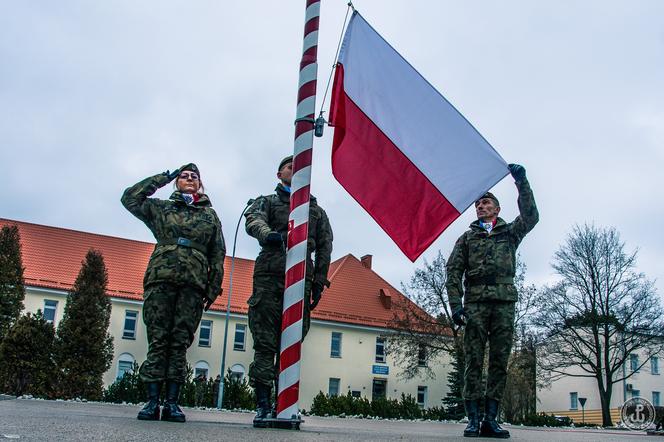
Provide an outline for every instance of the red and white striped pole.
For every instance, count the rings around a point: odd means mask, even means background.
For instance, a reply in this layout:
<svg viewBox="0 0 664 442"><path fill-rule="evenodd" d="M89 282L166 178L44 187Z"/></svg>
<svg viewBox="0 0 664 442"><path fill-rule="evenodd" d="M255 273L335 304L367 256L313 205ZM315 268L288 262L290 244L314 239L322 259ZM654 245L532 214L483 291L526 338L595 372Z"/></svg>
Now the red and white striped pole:
<svg viewBox="0 0 664 442"><path fill-rule="evenodd" d="M291 189L284 298L283 302L277 409L277 419L290 419L298 414L301 348L306 267L310 193L310 187L317 75L317 52L320 6L320 0L306 0L303 53L300 64L298 97L295 126L293 172L291 183Z"/></svg>

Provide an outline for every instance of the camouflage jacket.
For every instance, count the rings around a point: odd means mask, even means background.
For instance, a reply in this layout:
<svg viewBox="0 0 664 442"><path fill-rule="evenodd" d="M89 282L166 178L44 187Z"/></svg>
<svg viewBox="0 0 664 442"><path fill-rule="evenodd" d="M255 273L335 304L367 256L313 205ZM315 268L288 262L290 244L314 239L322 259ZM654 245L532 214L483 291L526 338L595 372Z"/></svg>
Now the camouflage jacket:
<svg viewBox="0 0 664 442"><path fill-rule="evenodd" d="M286 253L285 245L272 245L265 242L267 235L272 231L278 231L285 239L288 229L288 221L290 210L290 195L280 183L276 189L276 193L271 195L258 197L245 214L246 220L245 228L248 234L257 239L261 246L261 250L256 260L254 270L254 275L276 275L285 276ZM317 284L330 286L327 277L331 256L333 237L332 230L326 213L317 203L316 198L312 196L310 204L307 249L307 278ZM314 256L314 262L310 259L313 252Z"/></svg>
<svg viewBox="0 0 664 442"><path fill-rule="evenodd" d="M465 293L465 302L496 301L516 301L518 296L513 280L515 273L517 247L528 232L532 230L539 220L539 216L533 194L527 179L516 183L519 192L518 203L520 213L512 223L506 223L502 218L498 218L490 234L480 226L479 221L472 222L469 229L457 241L447 263L447 278L446 285L450 306L453 311L462 305L461 300Z"/></svg>
<svg viewBox="0 0 664 442"><path fill-rule="evenodd" d="M213 301L220 292L224 272L223 265L226 252L221 223L207 196L202 194L198 201L190 205L185 202L180 192L176 191L166 200L147 198L170 181L163 173L143 180L125 190L121 200L125 208L147 225L156 239L157 243L148 264L144 279L144 288L151 284L164 282L197 286ZM176 243L179 237L191 241L190 245L180 245Z"/></svg>

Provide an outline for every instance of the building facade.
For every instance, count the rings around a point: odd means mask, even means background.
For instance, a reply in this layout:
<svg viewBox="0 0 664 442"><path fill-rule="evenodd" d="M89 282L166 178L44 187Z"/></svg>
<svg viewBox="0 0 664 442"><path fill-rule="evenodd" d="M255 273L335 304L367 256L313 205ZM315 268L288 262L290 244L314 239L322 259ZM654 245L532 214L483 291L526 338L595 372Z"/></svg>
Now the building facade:
<svg viewBox="0 0 664 442"><path fill-rule="evenodd" d="M394 316L393 306L409 300L372 270L369 254L359 259L349 254L333 262L329 270L330 289L326 290L318 307L312 314L311 328L302 346L300 393L299 408L310 409L313 398L320 391L330 394L347 394L370 399L380 396L399 399L402 393L412 395L423 408L442 405L442 399L447 393L447 373L452 369L447 358L435 362L433 368L435 378L400 379L400 370L387 350L384 335L390 331L390 322ZM107 291L112 307L109 330L114 340L114 356L112 366L104 376L104 384L108 385L147 356L147 342L142 317L142 278L154 244L22 222L0 219L0 226L15 224L20 230L26 287L25 312L36 312L39 308L56 327L62 318L68 292L72 287L86 253L91 248L101 251L107 267L109 278ZM188 361L196 373L204 372L209 378L221 373L221 361L224 339L226 335L226 367L239 377L244 377L253 358L252 341L248 326L246 302L251 293L253 261L236 257L227 334L225 333L229 287L230 258L226 259L223 293L208 312L204 313L194 341L187 354Z"/></svg>
<svg viewBox="0 0 664 442"><path fill-rule="evenodd" d="M600 397L596 380L591 377L578 377L582 375L589 375L579 368L567 370L571 376L564 376L551 381L546 387L539 388L537 392L537 411L562 416L569 416L576 422L584 421L588 423L602 424L602 414ZM630 354L623 365L621 373L616 373L617 380L628 375L628 378L613 384L610 406L612 422L620 423L620 409L624 402L633 397L641 397L648 400L655 406L664 406L662 395L664 391L664 379L662 375L664 357L662 353L652 356L649 360L644 350Z"/></svg>

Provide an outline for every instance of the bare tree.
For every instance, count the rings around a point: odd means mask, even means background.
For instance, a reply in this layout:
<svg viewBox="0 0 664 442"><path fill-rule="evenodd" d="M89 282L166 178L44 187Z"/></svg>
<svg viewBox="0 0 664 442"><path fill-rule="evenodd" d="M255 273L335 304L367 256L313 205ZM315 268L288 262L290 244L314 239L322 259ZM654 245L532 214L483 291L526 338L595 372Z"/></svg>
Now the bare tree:
<svg viewBox="0 0 664 442"><path fill-rule="evenodd" d="M542 383L543 379L537 379L537 374L535 356L535 348L536 336L533 326L533 316L535 312L537 289L534 284L526 284L525 275L527 267L517 254L516 267L516 273L514 281L518 294L518 298L515 308L515 331L513 337L514 342L507 369L508 375L505 389L501 403L501 411L504 421L514 423L523 423L528 416L536 412L536 397L537 385Z"/></svg>
<svg viewBox="0 0 664 442"><path fill-rule="evenodd" d="M618 233L614 228L599 228L592 225L574 226L572 232L554 256L553 268L561 278L560 282L544 288L538 298L539 312L536 319L539 329L546 336L538 350L538 365L554 379L564 376L595 378L597 385L602 408L603 425L611 426L610 407L613 385L633 375L631 371L622 372L626 360L632 352L640 351L646 355L640 366L646 364L652 355L662 351L663 312L653 283L635 269L637 252L627 253Z"/></svg>
<svg viewBox="0 0 664 442"><path fill-rule="evenodd" d="M455 354L462 350L462 338L461 329L452 322L445 285L446 279L445 259L440 250L431 264L425 260L422 268L416 269L409 282L402 285L402 290L409 300L395 304L393 320L390 325L393 332L388 335L388 351L403 370L401 376L408 379L423 374L431 379L434 375L429 363L443 354Z"/></svg>

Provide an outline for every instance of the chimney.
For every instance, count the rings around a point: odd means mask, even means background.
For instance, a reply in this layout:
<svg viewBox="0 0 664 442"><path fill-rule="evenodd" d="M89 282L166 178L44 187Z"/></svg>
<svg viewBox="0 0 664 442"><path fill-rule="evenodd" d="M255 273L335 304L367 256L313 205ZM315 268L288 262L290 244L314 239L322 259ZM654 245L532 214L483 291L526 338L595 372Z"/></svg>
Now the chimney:
<svg viewBox="0 0 664 442"><path fill-rule="evenodd" d="M362 264L365 268L370 269L372 268L372 255L368 254L361 257L360 260Z"/></svg>

